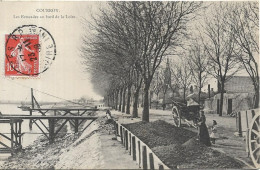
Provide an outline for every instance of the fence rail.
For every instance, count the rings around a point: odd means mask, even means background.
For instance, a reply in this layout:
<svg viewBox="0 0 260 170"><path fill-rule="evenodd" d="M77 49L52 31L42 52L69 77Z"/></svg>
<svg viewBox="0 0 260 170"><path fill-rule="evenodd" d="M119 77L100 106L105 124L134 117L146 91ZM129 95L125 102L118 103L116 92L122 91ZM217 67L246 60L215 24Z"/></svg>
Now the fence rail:
<svg viewBox="0 0 260 170"><path fill-rule="evenodd" d="M160 169L158 170L171 169L165 165L155 154L149 147L136 136L134 134L121 124L115 121L114 122L114 123L116 131L116 135L121 137L119 139L124 146L127 151L128 149L129 154L132 155L132 159L138 163L139 167L139 168L146 169Z"/></svg>

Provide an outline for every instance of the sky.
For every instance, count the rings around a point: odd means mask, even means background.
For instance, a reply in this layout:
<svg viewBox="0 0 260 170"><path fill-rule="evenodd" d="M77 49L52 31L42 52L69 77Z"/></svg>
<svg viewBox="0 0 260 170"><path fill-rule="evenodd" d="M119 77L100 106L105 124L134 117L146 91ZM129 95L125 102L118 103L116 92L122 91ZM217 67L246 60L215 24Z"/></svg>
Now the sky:
<svg viewBox="0 0 260 170"><path fill-rule="evenodd" d="M101 99L102 97L98 95L93 91L93 87L90 81L90 75L86 72L83 64L81 62L84 60L80 56L80 48L82 44L81 38L85 30L88 33L86 26L83 30L82 18L91 19L91 14L96 12L100 4L99 2L79 2L75 3L69 2L0 2L0 21L1 25L0 30L0 55L0 83L0 100L25 100L28 95L30 95L30 87L35 89L35 95L38 95L39 100L51 100L45 95L36 92L38 90L62 98L71 100L83 96L88 98ZM33 24L48 30L55 40L57 53L54 61L50 67L46 72L42 73L36 78L29 77L23 78L12 77L5 76L4 65L5 67L5 47L4 49L5 40L4 35L9 34L16 28L23 25L28 25ZM21 18L21 15L28 16L44 16L44 19ZM65 16L63 19L59 18L46 18L46 15ZM59 12L47 12L46 9L57 9ZM45 12L39 12L43 9Z"/></svg>
<svg viewBox="0 0 260 170"><path fill-rule="evenodd" d="M83 59L80 55L80 48L82 44L82 36L90 31L88 27L83 27L82 20L83 18L89 21L91 20L91 14L98 14L98 7L105 5L106 2L94 2L92 1L80 2L7 2L0 1L0 48L0 100L28 100L30 95L30 87L35 89L34 93L39 100L52 100L52 97L48 97L44 94L37 92L37 90L65 99L71 100L79 98L83 96L89 98L99 99L103 98L94 92L90 79L90 74L85 71L85 67L82 63ZM47 71L41 74L36 78L29 77L23 78L12 77L5 76L5 35L10 33L19 26L33 24L48 30L55 40L57 52L55 60ZM44 19L35 19L21 18L21 15L31 17L38 16L44 16ZM59 18L46 18L46 15L51 16L59 16ZM216 89L216 83L213 82L213 88ZM45 10L53 10L56 12L49 12ZM191 25L196 26L196 20ZM62 14L65 18L60 18ZM45 12L38 12L43 10Z"/></svg>

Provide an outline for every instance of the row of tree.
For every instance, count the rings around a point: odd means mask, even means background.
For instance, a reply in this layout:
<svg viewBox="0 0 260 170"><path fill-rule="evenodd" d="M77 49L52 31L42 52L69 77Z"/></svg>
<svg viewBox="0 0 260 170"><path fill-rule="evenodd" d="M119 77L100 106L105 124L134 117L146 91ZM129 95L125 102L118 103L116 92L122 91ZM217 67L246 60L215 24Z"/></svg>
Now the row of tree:
<svg viewBox="0 0 260 170"><path fill-rule="evenodd" d="M256 94L255 107L258 107L259 100L258 49L258 4L254 2L246 3L229 3L223 2L215 3L213 8L201 2L185 2L181 1L173 2L131 2L108 2L108 6L100 10L100 14L93 17L94 22L89 23L92 31L84 36L82 51L82 55L86 60L85 64L89 70L91 70L93 82L99 89L103 89L105 98L110 105L123 112L130 114L130 103L132 93L133 95L133 117L138 117L138 102L140 89L144 92L142 121L149 121L149 95L150 89L155 87L154 84L158 70L164 58L178 55L182 61L171 64L172 74L177 85L186 89L189 79L188 77L192 75L194 81L198 86L200 92L209 74L217 79L221 87L221 105L220 110L222 114L224 85L228 78L236 73L244 66L254 83ZM199 31L195 30L193 25L200 20L195 20L195 18L202 19L204 24L199 23ZM207 17L200 17L207 9L212 9ZM165 88L174 88L170 82Z"/></svg>

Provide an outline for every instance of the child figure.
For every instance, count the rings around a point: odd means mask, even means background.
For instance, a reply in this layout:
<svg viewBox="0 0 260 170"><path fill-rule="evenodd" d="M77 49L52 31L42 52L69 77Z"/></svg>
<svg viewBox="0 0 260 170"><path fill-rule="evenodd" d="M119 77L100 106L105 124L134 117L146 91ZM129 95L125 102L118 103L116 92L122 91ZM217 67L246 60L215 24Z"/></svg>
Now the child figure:
<svg viewBox="0 0 260 170"><path fill-rule="evenodd" d="M215 140L218 138L217 131L217 124L216 120L213 120L213 126L211 127L211 131L210 138L212 142L212 144L215 144Z"/></svg>

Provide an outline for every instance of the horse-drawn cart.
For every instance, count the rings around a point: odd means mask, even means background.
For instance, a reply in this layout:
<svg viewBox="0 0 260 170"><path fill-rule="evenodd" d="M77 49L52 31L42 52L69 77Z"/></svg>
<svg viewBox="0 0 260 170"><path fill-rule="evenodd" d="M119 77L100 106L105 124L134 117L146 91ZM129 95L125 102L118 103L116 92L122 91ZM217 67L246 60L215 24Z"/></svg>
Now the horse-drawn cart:
<svg viewBox="0 0 260 170"><path fill-rule="evenodd" d="M256 168L260 168L260 108L258 108L256 109L241 111L237 112L236 117L237 134L241 137L244 136L246 137L246 151L250 157Z"/></svg>
<svg viewBox="0 0 260 170"><path fill-rule="evenodd" d="M182 120L188 124L190 126L196 127L198 125L196 125L199 119L199 113L200 105L194 105L188 106L184 103L178 102L174 102L173 100L172 115L173 113L174 124L178 127L182 126L181 125L181 120Z"/></svg>
<svg viewBox="0 0 260 170"><path fill-rule="evenodd" d="M251 123L249 127L249 132L247 137L249 148L249 152L252 160L256 168L260 168L260 113L259 111L255 113L251 121Z"/></svg>

